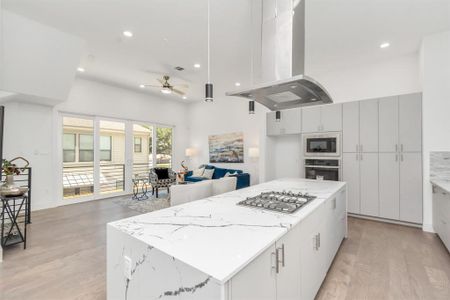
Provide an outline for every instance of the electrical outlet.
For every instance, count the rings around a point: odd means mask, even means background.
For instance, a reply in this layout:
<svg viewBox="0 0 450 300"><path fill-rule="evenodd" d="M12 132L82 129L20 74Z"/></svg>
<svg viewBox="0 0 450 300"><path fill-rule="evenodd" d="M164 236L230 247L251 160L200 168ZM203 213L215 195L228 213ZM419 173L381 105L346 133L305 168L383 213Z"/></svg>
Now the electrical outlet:
<svg viewBox="0 0 450 300"><path fill-rule="evenodd" d="M124 256L124 275L127 279L131 280L132 272L132 261L130 257L126 256Z"/></svg>

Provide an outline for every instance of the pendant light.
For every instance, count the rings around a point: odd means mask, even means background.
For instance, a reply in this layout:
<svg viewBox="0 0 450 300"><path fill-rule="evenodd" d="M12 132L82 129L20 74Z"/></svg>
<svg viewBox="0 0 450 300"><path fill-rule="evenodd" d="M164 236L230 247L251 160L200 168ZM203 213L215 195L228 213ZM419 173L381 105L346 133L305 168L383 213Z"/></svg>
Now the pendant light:
<svg viewBox="0 0 450 300"><path fill-rule="evenodd" d="M281 111L276 111L275 116L276 119L275 120L276 122L280 122L281 120Z"/></svg>
<svg viewBox="0 0 450 300"><path fill-rule="evenodd" d="M213 84L211 83L210 76L210 0L207 0L207 52L207 82L205 85L205 101L208 102L213 102Z"/></svg>
<svg viewBox="0 0 450 300"><path fill-rule="evenodd" d="M256 101L253 100L249 101L249 114L255 114L255 102Z"/></svg>

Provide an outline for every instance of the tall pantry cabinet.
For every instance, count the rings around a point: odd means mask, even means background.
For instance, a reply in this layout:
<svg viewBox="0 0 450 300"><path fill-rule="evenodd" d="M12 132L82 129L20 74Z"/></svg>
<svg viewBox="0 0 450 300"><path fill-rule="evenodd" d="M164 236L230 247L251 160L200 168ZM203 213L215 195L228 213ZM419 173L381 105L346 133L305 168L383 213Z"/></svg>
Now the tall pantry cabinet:
<svg viewBox="0 0 450 300"><path fill-rule="evenodd" d="M421 224L422 220L422 115L421 93L346 103L343 104L343 180L348 182L348 209L351 213Z"/></svg>

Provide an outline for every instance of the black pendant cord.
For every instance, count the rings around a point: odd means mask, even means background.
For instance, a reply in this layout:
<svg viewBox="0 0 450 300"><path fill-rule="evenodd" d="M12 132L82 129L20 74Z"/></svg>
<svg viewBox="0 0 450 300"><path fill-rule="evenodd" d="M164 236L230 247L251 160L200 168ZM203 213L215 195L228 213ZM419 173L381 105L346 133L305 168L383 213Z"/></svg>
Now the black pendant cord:
<svg viewBox="0 0 450 300"><path fill-rule="evenodd" d="M213 84L211 83L210 74L210 0L207 0L207 82L205 85L205 101L208 102L213 102Z"/></svg>

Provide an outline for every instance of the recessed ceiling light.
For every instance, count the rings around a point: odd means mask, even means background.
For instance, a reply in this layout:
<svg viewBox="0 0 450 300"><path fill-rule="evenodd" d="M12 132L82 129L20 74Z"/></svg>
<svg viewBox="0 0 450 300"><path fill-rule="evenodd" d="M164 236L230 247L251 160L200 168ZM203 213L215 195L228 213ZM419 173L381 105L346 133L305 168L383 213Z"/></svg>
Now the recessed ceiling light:
<svg viewBox="0 0 450 300"><path fill-rule="evenodd" d="M381 44L380 43L380 48L388 48L390 45L390 43L386 42Z"/></svg>
<svg viewBox="0 0 450 300"><path fill-rule="evenodd" d="M140 84L139 87L143 89L144 87L145 89L145 85L144 84Z"/></svg>
<svg viewBox="0 0 450 300"><path fill-rule="evenodd" d="M186 100L187 98L187 96L182 96L182 99Z"/></svg>
<svg viewBox="0 0 450 300"><path fill-rule="evenodd" d="M199 68L202 66L198 63L196 63L195 65L194 63L194 68Z"/></svg>
<svg viewBox="0 0 450 300"><path fill-rule="evenodd" d="M241 85L238 81L237 83L236 81L235 86L240 86Z"/></svg>
<svg viewBox="0 0 450 300"><path fill-rule="evenodd" d="M77 71L82 73L85 72L85 69L81 67L79 67L78 66Z"/></svg>
<svg viewBox="0 0 450 300"><path fill-rule="evenodd" d="M130 31L123 31L123 35L126 37L133 37L133 33Z"/></svg>

